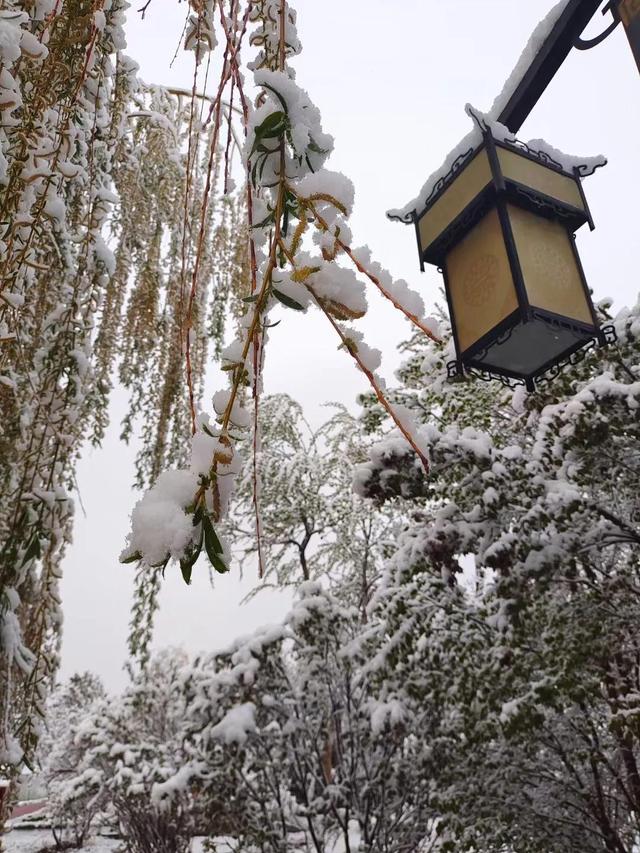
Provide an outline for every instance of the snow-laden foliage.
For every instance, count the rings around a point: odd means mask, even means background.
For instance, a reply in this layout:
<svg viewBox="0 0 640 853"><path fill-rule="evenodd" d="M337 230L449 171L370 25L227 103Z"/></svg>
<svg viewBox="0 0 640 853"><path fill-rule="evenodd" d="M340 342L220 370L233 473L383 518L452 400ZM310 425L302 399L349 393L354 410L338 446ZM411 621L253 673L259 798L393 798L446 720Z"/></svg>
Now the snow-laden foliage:
<svg viewBox="0 0 640 853"><path fill-rule="evenodd" d="M104 799L86 786L75 782L69 785L69 780L74 779L84 760L84 747L75 740L80 727L97 704L105 698L105 691L99 679L90 673L71 676L67 683L58 686L49 696L46 707L46 725L38 746L36 757L42 780L46 786L48 802L48 813L57 849L66 849L71 846L81 847L87 839L96 817L105 804Z"/></svg>
<svg viewBox="0 0 640 853"><path fill-rule="evenodd" d="M252 476L260 568L264 571L259 501L260 477L258 459L261 449L258 415L270 312L276 305L303 312L314 306L325 316L345 351L362 371L391 417L419 455L423 455L412 435L412 424L389 406L384 395L384 381L376 374L382 355L363 340L362 333L347 324L366 314L365 281L375 286L427 336L435 337L429 322L425 320L422 300L403 282L395 282L387 271L372 262L368 249L352 250L348 220L353 208L354 188L348 177L325 168L335 142L323 129L319 110L295 78L288 61L300 52L295 11L283 0L264 0L256 3L232 4L228 16L223 3L218 8L227 45L215 108L219 115L222 92L238 93L243 108L245 136L243 163L246 171L252 284L245 297L246 312L240 320L238 337L222 351L223 367L229 375L230 387L213 395L215 420L200 416L195 425L191 469L162 475L133 511L131 533L121 559L140 562L139 573L155 579L171 560L178 561L188 583L198 556L204 552L215 570L222 573L230 568L230 549L220 534L237 477L244 468L240 457L242 439L253 459ZM258 94L252 107L245 93L245 82L236 58L247 28L258 54L249 65Z"/></svg>
<svg viewBox="0 0 640 853"><path fill-rule="evenodd" d="M385 548L389 546L393 523L399 523L399 508L378 510L353 492L351 484L356 464L364 462L371 439L365 436L361 424L344 408L336 406L333 414L319 429L313 430L304 417L301 407L286 394L264 397L259 416L261 448L257 455L261 483L259 495L263 555L267 571L256 591L269 584L279 588L309 580L322 580L332 588L340 590L341 601L357 607L363 616L379 575ZM252 463L248 460L240 477L236 498L230 511L226 534L245 561L256 549Z"/></svg>
<svg viewBox="0 0 640 853"><path fill-rule="evenodd" d="M640 618L640 533L638 525L640 366L640 305L617 316L618 345L594 352L532 395L467 380L452 383L443 378L448 347L412 342L391 401L412 413L429 448L432 475L426 478L413 449L400 434L391 434L373 446L354 478L358 491L378 504L402 501L402 525L363 624L358 612L314 582L303 582L294 608L283 624L262 629L233 643L228 650L185 667L173 680L180 757L173 772L157 778L139 802L141 809L177 809L196 795L206 801L213 832L228 835L238 851L331 850L336 846L361 853L472 851L478 853L563 853L568 850L634 852L640 830L638 622ZM366 420L372 427L387 417L374 395L367 403ZM104 730L97 740L109 743L112 735Z"/></svg>
<svg viewBox="0 0 640 853"><path fill-rule="evenodd" d="M416 781L418 789L408 785L414 758L412 746L406 739L398 716L390 712L396 725L391 727L370 703L366 683L359 676L359 659L348 650L358 630L358 616L312 582L300 587L299 600L282 627L267 629L235 643L226 653L203 665L194 674L189 705L194 711L193 726L198 735L190 738L191 760L179 778L215 792L223 781L234 797L228 804L238 851L252 847L265 851L296 849L321 852L340 842L340 849L347 849L355 827L363 849L411 850L433 830L429 815L421 807L420 791L429 787L429 780ZM156 788L156 797L172 797L173 784Z"/></svg>
<svg viewBox="0 0 640 853"><path fill-rule="evenodd" d="M221 346L225 313L247 271L246 232L240 217L241 204L236 197L201 208L206 183L210 195L218 192L219 152L209 161L209 132L191 111L187 97L144 85L137 77L135 64L123 53L125 0L6 1L0 11L0 184L3 188L0 209L0 494L0 765L16 765L34 753L46 691L57 665L61 620L59 589L62 556L72 533L75 464L84 438L100 442L107 424L107 405L116 363L132 401L122 434L128 439L137 420L144 424L135 480L147 486L167 463L184 459L183 434L189 428L190 410L200 397L209 339ZM208 247L195 272L193 258L198 237ZM182 365L187 340L190 351L189 382ZM186 300L188 279L198 283L194 300ZM213 269L221 265L214 284Z"/></svg>
<svg viewBox="0 0 640 853"><path fill-rule="evenodd" d="M302 583L296 604L283 625L267 627L235 642L225 651L172 673L172 693L159 697L141 676L123 698L90 717L84 730L88 736L86 760L78 780L94 775L121 819L132 808L150 835L153 824L170 818L209 836L227 836L232 850L277 853L287 850L325 852L343 850L431 850L425 839L435 838L433 812L422 807L431 785L428 777L413 774L421 744L407 738L399 706L372 703L366 682L359 675L362 657L350 650L361 624L356 610L344 606L314 582ZM130 697L135 693L141 706L159 701L173 722L163 730L166 742L156 742L156 727L135 711ZM161 656L149 666L151 671L168 668ZM131 850L166 850L165 846L145 847L129 842ZM348 846L361 838L361 848Z"/></svg>
<svg viewBox="0 0 640 853"><path fill-rule="evenodd" d="M283 0L225 4L193 0L185 37L197 65L216 42L214 12L219 14L225 48L219 93L202 124L190 99L142 86L121 51L123 1L7 2L0 12L3 201L2 372L2 454L12 461L2 475L0 578L0 718L3 724L0 763L15 764L34 750L45 688L55 668L59 633L59 565L72 520L73 465L84 435L100 438L114 353L121 354L121 380L133 393L127 436L137 415L159 412L138 461L138 482L150 487L135 509L125 560L140 561L134 617L141 645L148 644L160 573L175 558L187 581L202 550L219 573L229 570L229 547L219 534L238 477L248 476L256 512L259 558L276 543L261 525L260 500L281 500L260 486L259 458L269 459L258 429L261 379L271 308L319 309L373 388L365 419L386 434L353 475L357 494L381 508L403 499L402 525L366 617L315 583L304 583L288 620L237 642L225 652L189 665L174 654L145 665L120 699L105 701L79 723L72 740L78 767L64 785L64 803L99 803L116 811L134 852L184 850L193 832L230 835L239 851L344 850L554 853L570 849L631 853L639 835L639 506L640 308L617 317L618 346L595 352L532 395L444 379L452 342L437 340L420 299L373 262L366 249L352 250L348 220L355 195L349 180L324 168L333 145L310 98L286 63L300 51L295 14ZM227 265L217 295L228 296L246 271L249 285L238 337L221 352L230 387L213 395L214 418L197 413L205 353L208 289L215 245ZM363 280L373 284L420 329L395 389L386 390L376 373L381 357L351 324L367 311ZM216 243L214 189L218 177L229 189L228 161L218 157L223 92L238 100L244 118L248 263L236 204L227 204ZM258 96L253 106L246 98L239 58L245 32L259 51L252 65ZM189 452L176 440L185 426L194 433ZM223 314L215 310L210 323L218 331ZM242 464L240 441L252 445Z"/></svg>
<svg viewBox="0 0 640 853"><path fill-rule="evenodd" d="M399 701L406 719L425 732L441 757L428 770L435 786L443 830L452 850L560 851L570 849L631 851L638 831L640 741L637 728L640 541L638 491L640 476L640 306L617 316L618 346L591 352L582 364L569 369L534 395L480 387L475 383L449 384L438 378L446 353L439 348L418 349L400 373L406 384L399 397L422 420L424 412L439 411L438 419L427 418L421 434L428 436L432 478L417 489L411 451L391 453L388 442L377 450L356 480L360 491L380 500L380 483L392 484L389 492L421 492L420 509L398 543L372 607L380 622L380 647L366 668L383 701ZM372 400L371 421L382 413Z"/></svg>
<svg viewBox="0 0 640 853"><path fill-rule="evenodd" d="M148 666L115 701L110 697L97 703L74 730L73 746L77 761L75 769L60 786L60 794L68 810L74 810L87 801L113 812L126 840L129 853L184 853L189 849L191 837L207 826L204 800L195 798L195 792L178 791L170 803L160 803L152 796L156 786L174 777L188 758L182 742L185 721L188 717L182 681L185 677L187 658L180 652L168 651Z"/></svg>

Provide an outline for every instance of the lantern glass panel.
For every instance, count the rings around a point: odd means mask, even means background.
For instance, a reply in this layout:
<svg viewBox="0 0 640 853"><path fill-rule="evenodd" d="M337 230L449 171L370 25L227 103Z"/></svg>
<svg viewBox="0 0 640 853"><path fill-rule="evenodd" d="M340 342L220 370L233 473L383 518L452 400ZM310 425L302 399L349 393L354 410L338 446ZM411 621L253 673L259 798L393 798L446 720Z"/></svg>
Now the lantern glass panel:
<svg viewBox="0 0 640 853"><path fill-rule="evenodd" d="M423 251L445 231L448 227L492 180L492 173L486 149L483 148L464 169L462 169L456 179L443 194L420 220L419 227L421 244Z"/></svg>
<svg viewBox="0 0 640 853"><path fill-rule="evenodd" d="M446 265L449 292L453 311L453 318L460 348L463 352L517 310L518 302L513 278L500 221L497 210L492 209L447 256Z"/></svg>
<svg viewBox="0 0 640 853"><path fill-rule="evenodd" d="M498 147L498 159L505 179L515 181L519 183L580 210L585 211L585 204L579 186L574 178L570 177L514 151Z"/></svg>
<svg viewBox="0 0 640 853"><path fill-rule="evenodd" d="M539 318L525 323L519 323L509 331L505 340L492 346L484 353L477 354L473 360L478 366L513 375L532 376L551 362L555 361L582 345L590 339L589 335L547 323Z"/></svg>
<svg viewBox="0 0 640 853"><path fill-rule="evenodd" d="M533 307L588 324L594 323L585 288L569 233L561 224L541 218L523 209L509 205L508 211L529 303Z"/></svg>

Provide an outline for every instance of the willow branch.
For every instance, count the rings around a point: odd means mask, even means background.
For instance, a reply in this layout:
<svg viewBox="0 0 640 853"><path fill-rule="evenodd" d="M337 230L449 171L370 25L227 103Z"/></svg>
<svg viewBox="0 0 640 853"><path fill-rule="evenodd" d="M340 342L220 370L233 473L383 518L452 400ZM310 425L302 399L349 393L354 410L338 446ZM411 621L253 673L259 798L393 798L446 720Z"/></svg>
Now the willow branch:
<svg viewBox="0 0 640 853"><path fill-rule="evenodd" d="M416 315L409 311L385 289L378 277L366 269L362 263L355 256L351 248L337 237L335 239L337 244L351 260L361 274L365 275L376 287L384 297L392 303L396 309L400 311L410 322L418 328L429 338L437 344L441 344L444 342L432 332ZM312 201L307 202L315 218L323 230L331 233L328 225L326 221L318 212Z"/></svg>

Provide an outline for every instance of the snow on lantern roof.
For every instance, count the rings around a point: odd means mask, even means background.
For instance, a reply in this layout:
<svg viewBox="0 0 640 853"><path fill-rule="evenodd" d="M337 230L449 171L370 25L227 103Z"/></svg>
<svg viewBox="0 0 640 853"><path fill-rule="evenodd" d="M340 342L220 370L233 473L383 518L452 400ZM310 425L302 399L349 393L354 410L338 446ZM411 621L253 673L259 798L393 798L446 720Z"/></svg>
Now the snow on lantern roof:
<svg viewBox="0 0 640 853"><path fill-rule="evenodd" d="M453 149L442 164L428 179L417 196L401 208L392 209L387 212L388 218L406 223L413 223L415 214L427 206L428 202L446 181L447 177L473 155L483 142L483 129L489 130L497 141L516 143L516 137L507 127L499 123L497 119L522 81L528 70L571 0L560 0L535 29L514 69L488 113L484 114L467 104L466 111L474 120L474 128ZM538 138L525 143L529 149L546 154L564 170L570 172L577 168L582 176L589 176L599 167L607 164L604 156L590 157L577 157L565 154Z"/></svg>

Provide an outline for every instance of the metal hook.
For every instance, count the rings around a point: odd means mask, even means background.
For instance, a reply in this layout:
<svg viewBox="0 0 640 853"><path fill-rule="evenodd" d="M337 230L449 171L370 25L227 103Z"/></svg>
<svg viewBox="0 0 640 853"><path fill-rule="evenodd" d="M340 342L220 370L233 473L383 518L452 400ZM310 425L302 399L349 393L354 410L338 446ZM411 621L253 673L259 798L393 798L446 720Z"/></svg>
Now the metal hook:
<svg viewBox="0 0 640 853"><path fill-rule="evenodd" d="M578 36L573 44L575 48L583 51L588 50L597 46L606 40L621 22L621 18L617 13L617 4L616 0L610 0L603 10L602 14L605 15L610 11L614 19L607 29L597 36L591 39L586 40Z"/></svg>

